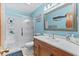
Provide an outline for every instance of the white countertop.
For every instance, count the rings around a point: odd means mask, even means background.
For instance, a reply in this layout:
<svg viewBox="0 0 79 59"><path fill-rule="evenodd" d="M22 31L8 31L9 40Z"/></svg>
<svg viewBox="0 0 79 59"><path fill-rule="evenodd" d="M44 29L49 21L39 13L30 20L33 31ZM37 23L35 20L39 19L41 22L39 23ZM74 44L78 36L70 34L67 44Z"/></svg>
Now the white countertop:
<svg viewBox="0 0 79 59"><path fill-rule="evenodd" d="M47 43L56 47L63 50L76 56L79 56L79 46L64 39L60 38L52 39L51 37L45 36L34 36L34 38L38 38L37 39Z"/></svg>

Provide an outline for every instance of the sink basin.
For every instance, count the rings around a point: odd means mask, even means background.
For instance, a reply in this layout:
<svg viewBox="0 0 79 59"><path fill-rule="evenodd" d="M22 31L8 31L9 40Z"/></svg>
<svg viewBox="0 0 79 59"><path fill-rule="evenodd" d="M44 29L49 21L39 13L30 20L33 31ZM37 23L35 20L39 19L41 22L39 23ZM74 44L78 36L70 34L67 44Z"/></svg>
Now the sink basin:
<svg viewBox="0 0 79 59"><path fill-rule="evenodd" d="M52 39L52 37L46 36L40 36L40 38L47 39Z"/></svg>
<svg viewBox="0 0 79 59"><path fill-rule="evenodd" d="M41 36L40 35L41 39L47 40L53 42L57 42L57 44L60 40L61 42L60 38L56 38L52 39L54 38L47 36Z"/></svg>
<svg viewBox="0 0 79 59"><path fill-rule="evenodd" d="M50 41L54 43L55 41L55 43L58 42L56 43L60 42L60 40L55 38L56 39L50 39Z"/></svg>

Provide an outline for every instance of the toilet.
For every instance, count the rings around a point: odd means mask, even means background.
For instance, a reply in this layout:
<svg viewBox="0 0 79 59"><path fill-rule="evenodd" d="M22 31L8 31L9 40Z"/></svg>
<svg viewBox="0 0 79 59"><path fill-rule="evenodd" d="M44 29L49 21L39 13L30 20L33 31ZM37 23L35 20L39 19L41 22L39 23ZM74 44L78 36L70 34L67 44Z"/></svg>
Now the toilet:
<svg viewBox="0 0 79 59"><path fill-rule="evenodd" d="M25 47L29 49L33 47L34 43L33 41L29 41L31 42L27 42L25 45Z"/></svg>

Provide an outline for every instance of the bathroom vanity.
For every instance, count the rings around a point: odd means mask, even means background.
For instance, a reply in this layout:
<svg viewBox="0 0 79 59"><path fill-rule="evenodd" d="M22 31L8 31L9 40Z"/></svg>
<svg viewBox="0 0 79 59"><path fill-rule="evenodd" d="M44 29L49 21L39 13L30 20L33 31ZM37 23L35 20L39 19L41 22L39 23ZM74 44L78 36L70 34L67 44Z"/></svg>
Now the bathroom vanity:
<svg viewBox="0 0 79 59"><path fill-rule="evenodd" d="M79 47L79 46L75 45L72 43L62 40L58 39L60 40L55 39L47 38L44 36L37 36L35 37L34 38L34 55L37 56L68 56L79 55L78 51ZM73 46L72 47L72 45L73 45Z"/></svg>
<svg viewBox="0 0 79 59"><path fill-rule="evenodd" d="M34 39L35 45L34 51L34 55L39 56L71 56L73 55L69 53L58 48L54 46L52 46L49 44L44 42L37 39Z"/></svg>

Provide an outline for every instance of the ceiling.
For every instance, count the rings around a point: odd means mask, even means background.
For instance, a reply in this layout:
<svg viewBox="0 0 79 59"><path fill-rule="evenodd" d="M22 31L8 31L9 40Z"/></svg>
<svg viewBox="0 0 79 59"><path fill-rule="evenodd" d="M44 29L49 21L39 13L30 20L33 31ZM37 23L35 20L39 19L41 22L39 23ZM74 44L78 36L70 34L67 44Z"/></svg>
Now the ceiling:
<svg viewBox="0 0 79 59"><path fill-rule="evenodd" d="M26 14L30 14L37 8L42 4L40 3L6 3L6 8L7 8L11 10L18 11L19 13Z"/></svg>

